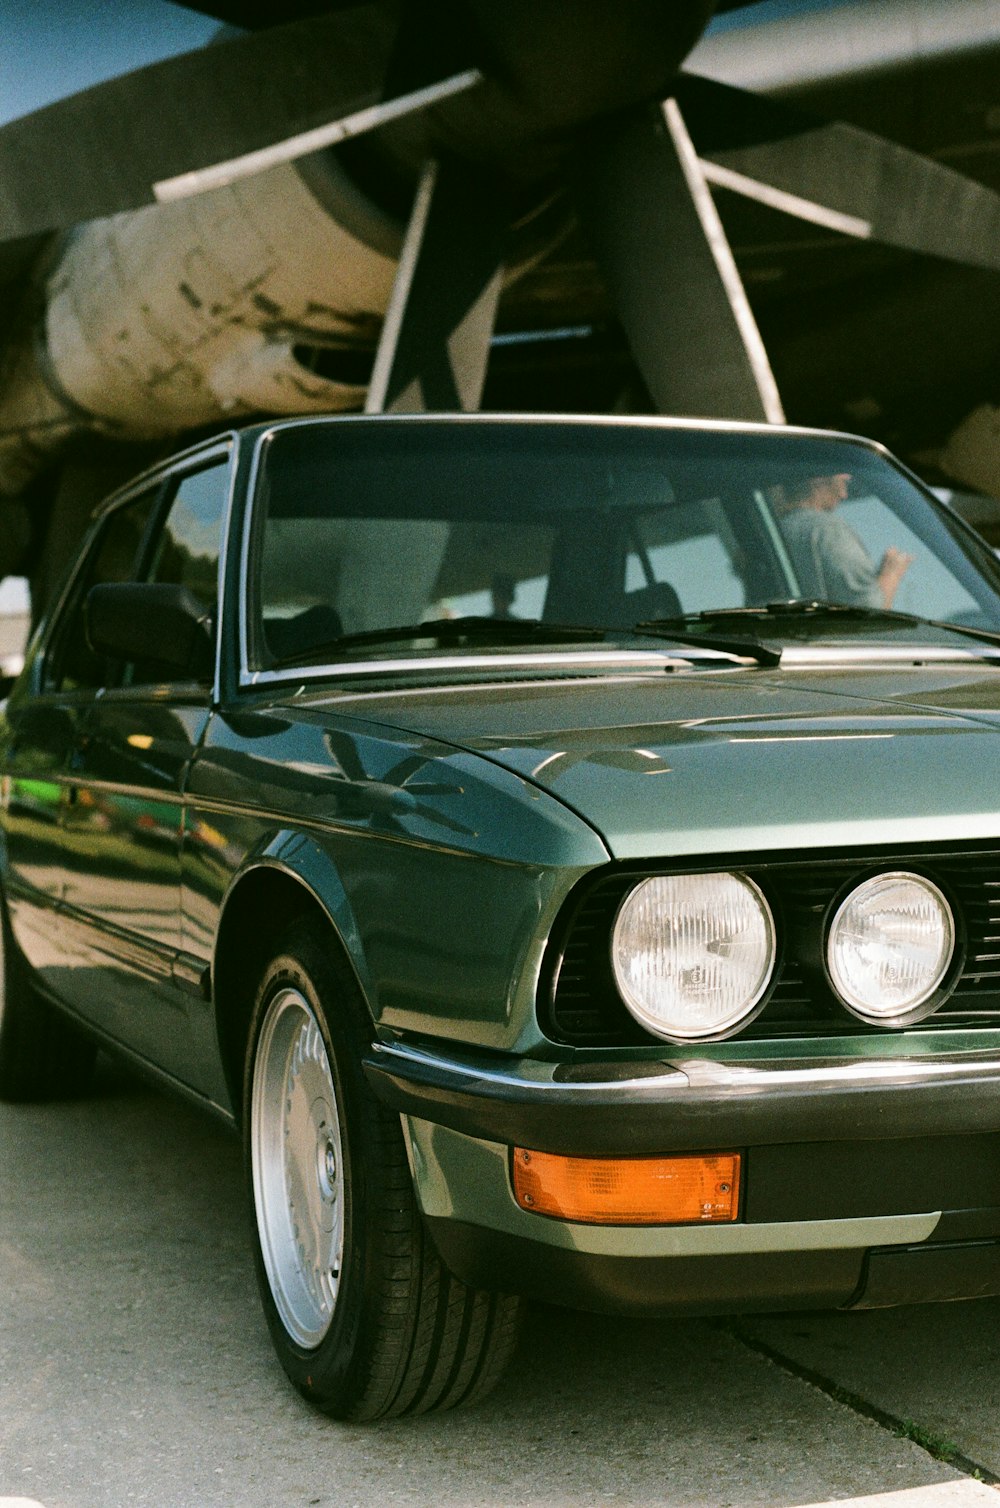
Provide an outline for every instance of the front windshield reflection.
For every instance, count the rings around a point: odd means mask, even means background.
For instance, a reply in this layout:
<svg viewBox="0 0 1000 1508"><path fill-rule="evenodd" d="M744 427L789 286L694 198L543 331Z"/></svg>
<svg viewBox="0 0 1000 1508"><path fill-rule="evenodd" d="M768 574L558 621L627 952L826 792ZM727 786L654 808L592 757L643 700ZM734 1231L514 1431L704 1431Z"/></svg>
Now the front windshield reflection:
<svg viewBox="0 0 1000 1508"><path fill-rule="evenodd" d="M641 623L804 598L907 614L1000 632L999 578L991 556L903 473L863 443L833 438L631 424L343 421L295 426L274 432L265 443L258 493L251 651L255 667L386 658L386 643L399 630L397 653L440 654L441 624L456 623L451 646L467 637L475 650L513 642L515 624L541 623L531 643L546 644L546 626L589 626L617 637ZM478 619L475 635L462 627Z"/></svg>

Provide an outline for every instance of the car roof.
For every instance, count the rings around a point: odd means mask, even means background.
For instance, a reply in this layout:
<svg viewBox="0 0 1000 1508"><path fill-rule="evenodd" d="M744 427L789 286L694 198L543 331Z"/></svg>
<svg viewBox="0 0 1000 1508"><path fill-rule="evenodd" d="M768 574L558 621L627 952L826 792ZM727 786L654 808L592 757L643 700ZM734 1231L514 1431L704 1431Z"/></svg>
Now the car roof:
<svg viewBox="0 0 1000 1508"><path fill-rule="evenodd" d="M764 422L652 415L573 414L529 412L433 411L409 413L343 413L300 415L256 421L252 424L233 426L179 450L149 466L107 496L92 512L95 519L119 502L179 466L232 445L253 449L264 439L285 431L336 426L401 425L453 425L501 428L546 426L620 430L630 428L679 432L763 435L795 443L803 439L847 441L894 461L886 447L868 437L849 432L802 426L769 424Z"/></svg>

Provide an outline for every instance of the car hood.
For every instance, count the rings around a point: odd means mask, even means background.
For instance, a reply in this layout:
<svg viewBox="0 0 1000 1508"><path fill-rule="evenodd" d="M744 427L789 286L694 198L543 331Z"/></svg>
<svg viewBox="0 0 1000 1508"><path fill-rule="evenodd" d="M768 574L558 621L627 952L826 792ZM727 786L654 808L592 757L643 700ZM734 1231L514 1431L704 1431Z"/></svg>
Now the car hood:
<svg viewBox="0 0 1000 1508"><path fill-rule="evenodd" d="M613 855L621 859L856 844L925 842L1000 837L1000 668L948 665L782 671L751 669L394 690L335 697L338 712L474 751L555 795L599 832Z"/></svg>

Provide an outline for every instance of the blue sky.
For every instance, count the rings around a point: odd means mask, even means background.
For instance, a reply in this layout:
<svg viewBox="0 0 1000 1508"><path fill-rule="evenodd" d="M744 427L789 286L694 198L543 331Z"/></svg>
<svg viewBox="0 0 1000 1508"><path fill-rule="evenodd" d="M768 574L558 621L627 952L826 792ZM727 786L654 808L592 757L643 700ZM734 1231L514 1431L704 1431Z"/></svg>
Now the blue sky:
<svg viewBox="0 0 1000 1508"><path fill-rule="evenodd" d="M93 84L159 59L203 45L220 23L165 0L0 0L0 124Z"/></svg>

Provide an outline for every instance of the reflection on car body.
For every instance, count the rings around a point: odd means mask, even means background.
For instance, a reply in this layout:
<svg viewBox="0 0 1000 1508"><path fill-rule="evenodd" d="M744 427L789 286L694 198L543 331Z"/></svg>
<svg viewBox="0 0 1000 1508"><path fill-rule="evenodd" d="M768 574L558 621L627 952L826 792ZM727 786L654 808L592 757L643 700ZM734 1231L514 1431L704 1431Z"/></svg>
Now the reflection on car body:
<svg viewBox="0 0 1000 1508"><path fill-rule="evenodd" d="M216 438L147 474L108 502L8 701L2 739L4 987L0 1002L0 1092L17 1098L79 1090L98 1042L124 1053L242 1130L263 1306L277 1351L295 1386L327 1412L357 1420L451 1405L485 1394L510 1356L525 1295L625 1314L872 1305L1000 1292L1000 752L1000 574L988 549L875 445L848 436L719 424L450 416L289 421ZM821 595L788 513L835 477L841 554L874 582L889 551L907 559L890 593Z"/></svg>

